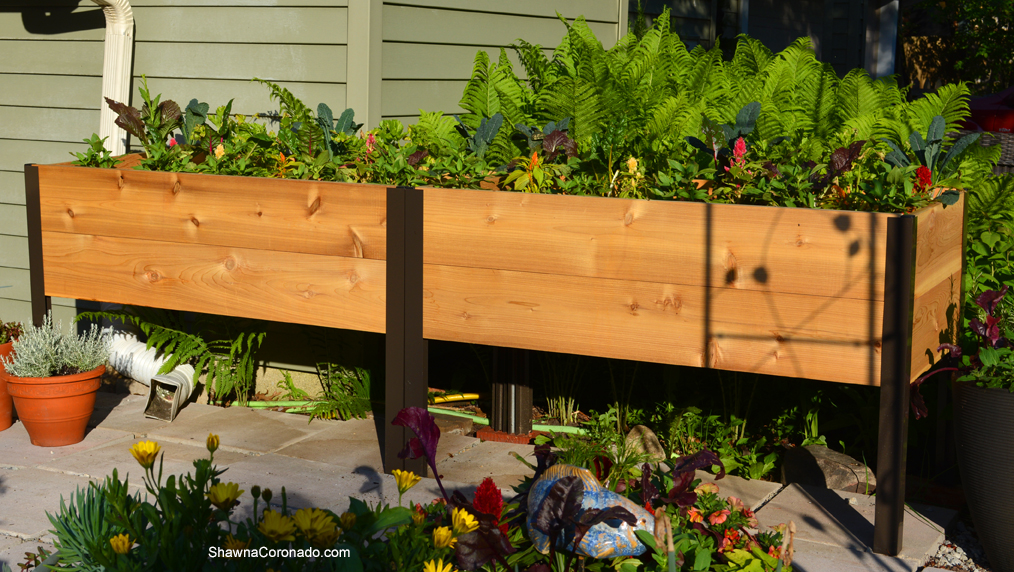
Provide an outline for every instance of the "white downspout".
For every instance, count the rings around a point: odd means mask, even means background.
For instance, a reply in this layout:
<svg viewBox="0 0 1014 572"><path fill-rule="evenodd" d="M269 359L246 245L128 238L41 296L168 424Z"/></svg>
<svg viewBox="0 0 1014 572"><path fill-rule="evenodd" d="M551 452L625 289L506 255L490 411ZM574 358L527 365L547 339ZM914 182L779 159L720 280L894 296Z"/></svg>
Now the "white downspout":
<svg viewBox="0 0 1014 572"><path fill-rule="evenodd" d="M134 21L129 0L91 0L96 4L103 7L106 23L106 33L104 45L104 54L102 98L100 105L100 127L99 136L107 138L105 143L115 157L126 153L126 132L114 124L116 115L105 102L106 97L122 103L129 103L131 84Z"/></svg>

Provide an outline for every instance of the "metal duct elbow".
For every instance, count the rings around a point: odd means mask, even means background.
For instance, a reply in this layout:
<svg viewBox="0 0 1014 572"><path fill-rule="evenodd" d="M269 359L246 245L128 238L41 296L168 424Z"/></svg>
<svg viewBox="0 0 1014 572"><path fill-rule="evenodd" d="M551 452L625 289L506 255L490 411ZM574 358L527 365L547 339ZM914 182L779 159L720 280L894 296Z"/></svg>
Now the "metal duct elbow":
<svg viewBox="0 0 1014 572"><path fill-rule="evenodd" d="M115 125L116 115L106 104L105 97L128 104L131 90L134 23L132 9L128 0L91 0L96 4L102 7L106 22L106 30L104 56L102 98L100 102L100 126L99 135L106 138L106 145L114 156L125 155L127 147L126 132Z"/></svg>

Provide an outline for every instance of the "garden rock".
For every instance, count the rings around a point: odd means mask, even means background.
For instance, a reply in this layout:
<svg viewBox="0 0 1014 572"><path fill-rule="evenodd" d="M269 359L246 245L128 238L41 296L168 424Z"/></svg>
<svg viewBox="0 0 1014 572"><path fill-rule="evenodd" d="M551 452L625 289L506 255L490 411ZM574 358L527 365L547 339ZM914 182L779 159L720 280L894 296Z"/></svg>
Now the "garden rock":
<svg viewBox="0 0 1014 572"><path fill-rule="evenodd" d="M635 425L629 432L626 438L626 445L636 452L647 454L650 461L663 461L668 457L663 449L659 440L652 430L642 425Z"/></svg>
<svg viewBox="0 0 1014 572"><path fill-rule="evenodd" d="M860 462L845 454L820 445L810 445L805 447L794 447L785 453L782 471L782 484L795 483L825 487L831 489L865 494L875 492L876 481L873 471Z"/></svg>

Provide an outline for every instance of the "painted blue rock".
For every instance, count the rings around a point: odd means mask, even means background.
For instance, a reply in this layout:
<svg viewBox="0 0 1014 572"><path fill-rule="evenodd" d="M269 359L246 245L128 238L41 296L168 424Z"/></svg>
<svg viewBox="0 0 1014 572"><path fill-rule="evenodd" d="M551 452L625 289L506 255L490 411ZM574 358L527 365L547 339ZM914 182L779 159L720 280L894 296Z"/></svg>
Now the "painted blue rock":
<svg viewBox="0 0 1014 572"><path fill-rule="evenodd" d="M581 541L575 552L580 555L598 558L610 558L620 556L634 556L642 554L647 548L635 537L635 530L642 530L654 534L654 517L647 510L624 497L603 487L591 472L586 469L570 465L553 465L531 487L528 500L528 516L527 525L530 537L535 547L540 553L547 554L549 550L549 537L534 527L534 516L551 488L561 478L569 476L578 476L584 484L583 509L604 509L614 506L618 506L628 509L637 519L636 525L631 526L621 520L618 527L614 527L605 522L593 526ZM569 550L573 550L573 546L557 546Z"/></svg>

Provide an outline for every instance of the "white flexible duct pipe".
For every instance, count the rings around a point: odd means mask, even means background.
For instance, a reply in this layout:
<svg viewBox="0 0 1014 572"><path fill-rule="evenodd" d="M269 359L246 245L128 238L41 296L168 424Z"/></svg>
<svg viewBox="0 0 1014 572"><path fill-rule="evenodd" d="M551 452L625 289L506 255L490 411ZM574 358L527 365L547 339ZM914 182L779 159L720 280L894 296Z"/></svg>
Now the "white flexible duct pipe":
<svg viewBox="0 0 1014 572"><path fill-rule="evenodd" d="M116 115L105 102L106 97L125 104L129 102L131 87L131 80L134 20L131 7L128 0L92 0L95 4L102 6L106 21L106 30L104 53L102 99L100 103L100 127L99 136L107 138L105 144L115 157L125 154L127 149L126 132L115 124Z"/></svg>
<svg viewBox="0 0 1014 572"><path fill-rule="evenodd" d="M109 363L115 370L149 387L153 378L157 377L160 382L179 386L181 390L181 398L184 402L191 395L193 388L194 367L188 364L182 364L169 373L162 376L157 376L157 372L167 360L164 356L158 357L156 348L147 349L145 343L141 342L132 334L124 332L116 332L111 336Z"/></svg>

